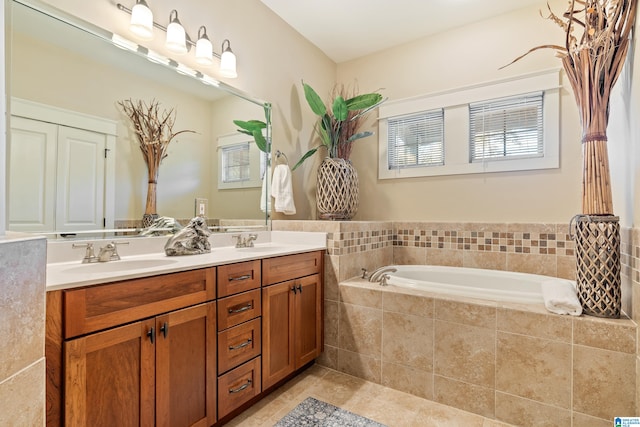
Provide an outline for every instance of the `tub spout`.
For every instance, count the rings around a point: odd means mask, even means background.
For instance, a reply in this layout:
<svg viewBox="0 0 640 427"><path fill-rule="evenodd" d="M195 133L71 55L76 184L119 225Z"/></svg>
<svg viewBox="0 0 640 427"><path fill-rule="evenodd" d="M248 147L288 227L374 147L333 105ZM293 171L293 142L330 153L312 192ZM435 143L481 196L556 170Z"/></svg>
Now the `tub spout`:
<svg viewBox="0 0 640 427"><path fill-rule="evenodd" d="M396 272L397 270L396 268L392 267L388 267L384 266L386 267L381 267L377 269L372 272L369 278L369 282L376 282L380 281L381 283L385 281L384 285L387 285L386 280L390 277L387 275L385 275L385 273L392 272Z"/></svg>

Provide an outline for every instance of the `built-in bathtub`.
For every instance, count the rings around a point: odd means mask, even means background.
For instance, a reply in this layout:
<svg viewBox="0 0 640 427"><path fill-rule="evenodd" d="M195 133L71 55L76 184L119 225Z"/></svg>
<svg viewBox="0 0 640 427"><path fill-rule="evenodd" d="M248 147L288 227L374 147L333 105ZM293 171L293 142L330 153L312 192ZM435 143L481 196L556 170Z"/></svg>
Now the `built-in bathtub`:
<svg viewBox="0 0 640 427"><path fill-rule="evenodd" d="M617 413L636 413L636 388L635 373L637 325L626 316L620 319L605 319L586 316L569 316L550 313L545 308L540 285L544 280L565 280L541 275L457 267L389 265L399 271L388 273L387 286L358 277L338 283L339 301L325 300L325 354L320 363L342 372L431 400L515 425L608 425Z"/></svg>
<svg viewBox="0 0 640 427"><path fill-rule="evenodd" d="M397 270L393 272L388 272L387 284L442 294L499 301L523 303L543 303L543 298L541 288L543 282L555 280L564 280L541 275L504 271L471 268L424 265L395 265L387 267Z"/></svg>

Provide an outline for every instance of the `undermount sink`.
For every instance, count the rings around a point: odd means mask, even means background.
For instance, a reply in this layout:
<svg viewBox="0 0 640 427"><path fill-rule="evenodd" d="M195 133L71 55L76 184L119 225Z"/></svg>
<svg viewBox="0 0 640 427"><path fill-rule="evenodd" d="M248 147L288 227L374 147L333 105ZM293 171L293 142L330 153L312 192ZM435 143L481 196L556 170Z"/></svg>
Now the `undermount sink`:
<svg viewBox="0 0 640 427"><path fill-rule="evenodd" d="M151 268L166 266L177 262L177 260L171 259L147 259L145 260L123 260L106 262L102 262L82 264L75 265L67 268L63 271L70 273L79 273L83 274L124 271Z"/></svg>

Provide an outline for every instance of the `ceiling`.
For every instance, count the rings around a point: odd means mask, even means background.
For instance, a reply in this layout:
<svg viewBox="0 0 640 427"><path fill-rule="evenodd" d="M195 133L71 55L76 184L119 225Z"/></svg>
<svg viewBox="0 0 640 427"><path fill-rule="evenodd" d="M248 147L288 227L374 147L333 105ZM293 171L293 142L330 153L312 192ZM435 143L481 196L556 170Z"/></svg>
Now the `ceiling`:
<svg viewBox="0 0 640 427"><path fill-rule="evenodd" d="M308 0L302 1L280 0L261 0L264 4L337 63L343 62L425 37L433 34L522 8L539 5L541 9L545 7L545 0L343 0Z"/></svg>

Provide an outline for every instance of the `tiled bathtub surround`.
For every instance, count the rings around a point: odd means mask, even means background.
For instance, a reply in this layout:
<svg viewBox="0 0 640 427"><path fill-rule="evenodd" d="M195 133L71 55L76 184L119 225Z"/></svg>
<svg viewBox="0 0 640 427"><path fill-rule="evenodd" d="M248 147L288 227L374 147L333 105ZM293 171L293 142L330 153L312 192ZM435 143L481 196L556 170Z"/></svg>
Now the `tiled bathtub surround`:
<svg viewBox="0 0 640 427"><path fill-rule="evenodd" d="M386 297L384 313L379 292L350 292L337 284L361 274L361 267L371 271L377 267L393 264L431 264L495 269L540 274L575 279L574 243L570 240L568 224L516 224L476 223L283 221L272 221L273 230L319 231L328 232L328 252L325 259L325 351L320 359L321 364L379 382L398 388L404 384L412 394L449 401L453 406L463 390L474 390L473 397L460 399L472 407L485 409L493 404L495 413L510 419L543 414L551 415L572 413L574 426L609 425L599 415L582 408L591 406L576 387L597 386L613 367L627 385L621 387L640 403L640 387L629 388L627 379L635 377L635 383L640 386L640 353L637 344L632 350L628 345L623 349L605 347L592 341L575 341L576 325L617 324L626 321L604 320L587 317L572 319L551 315L542 309L535 313L520 315L531 317L529 321L520 321L532 330L526 333L487 327L486 323L465 325L474 329L468 340L494 343L494 353L480 353L503 364L512 358L497 358L496 349L512 349L514 360L520 357L511 335L523 335L518 345L529 344L547 349L567 364L567 348L571 349L571 368L567 372L575 386L568 391L572 408L557 396L546 396L539 405L525 405L541 398L533 391L515 392L507 387L508 380L494 373L497 388L493 398L485 383L491 380L486 371L478 372L479 379L446 377L447 367L443 360L430 362L443 372L434 375L434 368L429 369L427 359L408 356L405 362L389 361L391 357L399 357L400 350L387 347L378 353L382 340L382 326L402 322L403 328L414 331L438 327L438 337L449 338L442 328L448 325L454 330L460 330L459 322L439 318L433 314L436 305L424 300L411 300L411 309L421 314L411 313L419 318L409 322L393 314L401 310L387 310L392 297ZM636 324L640 323L640 229L621 229L621 248L623 295L623 309ZM591 377L584 373L576 377L576 366L590 358L594 361L606 360L604 370ZM347 334L349 328L370 330L364 343ZM495 322L505 318L506 311L495 308ZM398 338L413 341L409 334L399 332ZM611 399L604 390L597 399ZM640 341L639 333L634 327L634 342ZM556 373L562 371L557 367L543 372ZM610 330L598 330L606 337ZM409 302L402 300L401 306L406 307ZM640 407L634 414L640 415Z"/></svg>
<svg viewBox="0 0 640 427"><path fill-rule="evenodd" d="M610 425L613 416L637 414L635 398L636 384L634 376L636 359L636 324L629 319L609 320L586 317L574 318L547 313L542 304L530 306L435 297L419 291L384 288L359 278L339 284L339 300L330 303L326 314L333 329L325 331L325 340L335 354L329 367L377 383L488 417L523 426L558 426Z"/></svg>

